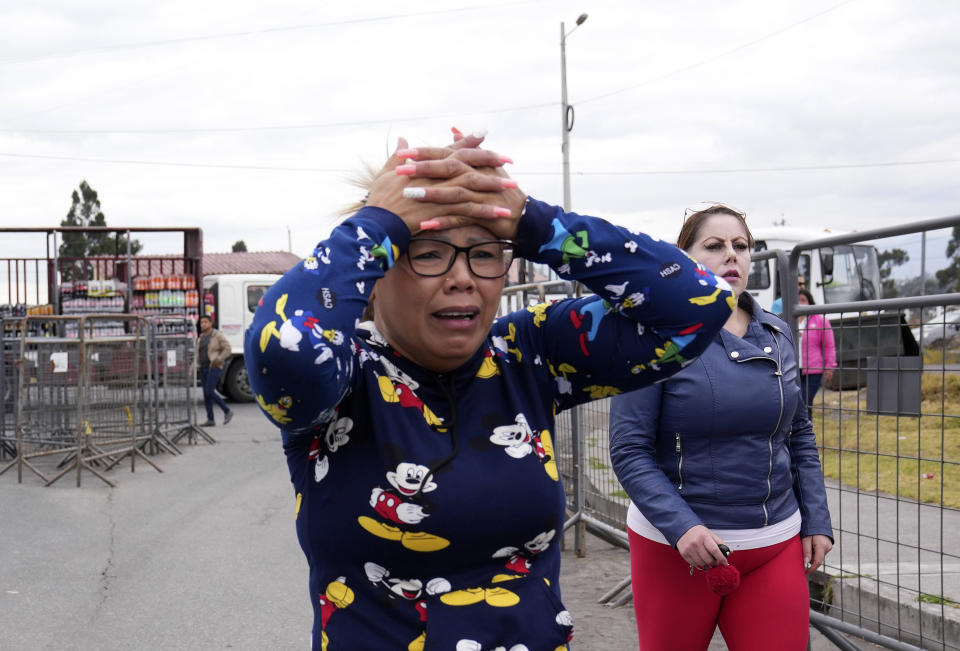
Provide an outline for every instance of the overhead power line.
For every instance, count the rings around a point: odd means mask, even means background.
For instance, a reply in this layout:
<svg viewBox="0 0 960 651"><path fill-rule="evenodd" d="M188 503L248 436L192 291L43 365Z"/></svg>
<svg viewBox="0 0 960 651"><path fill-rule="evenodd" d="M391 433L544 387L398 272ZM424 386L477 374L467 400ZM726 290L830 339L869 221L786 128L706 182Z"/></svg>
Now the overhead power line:
<svg viewBox="0 0 960 651"><path fill-rule="evenodd" d="M545 0L516 0L509 2L470 6L400 14L395 14L309 24L280 26L249 30L180 37L150 41L88 47L4 60L0 62L0 66L33 62L53 58L59 58L124 50L158 47L196 42L305 30L320 28L385 21L408 18L455 13L542 2Z"/></svg>
<svg viewBox="0 0 960 651"><path fill-rule="evenodd" d="M556 106L558 102L546 102L537 104L467 112L451 112L430 115L373 119L368 120L282 125L272 125L245 127L158 128L146 129L40 129L0 128L0 133L8 133L62 135L91 135L122 134L127 135L189 133L227 133L305 130L404 123L442 119L461 119L467 117L530 110Z"/></svg>
<svg viewBox="0 0 960 651"><path fill-rule="evenodd" d="M220 169L298 172L335 173L355 173L356 169L322 168L283 166L249 165L209 163L198 163L167 161L98 158L65 156L40 155L4 152L0 152L0 157L9 157L13 158L100 163L111 164L157 166Z"/></svg>
<svg viewBox="0 0 960 651"><path fill-rule="evenodd" d="M1 128L0 133L46 134L56 135L79 134L127 134L216 133L235 133L319 129L422 121L434 119L449 119L558 107L558 101L549 102L468 112L447 113L428 116L415 116L404 118L376 119L359 121L235 127L153 128L129 129L31 129ZM623 88L588 98L576 104L583 104L609 98L707 64L781 34L833 11L856 0L844 0L836 5L796 22L725 51L697 62ZM111 46L75 51L76 53L115 48L145 47L198 40L233 37L323 26L376 21L490 8L514 4L524 4L528 2L512 2L495 5L480 5L462 8L409 14L402 14L304 26L266 28L261 30L156 41L137 45ZM543 0L526 0L532 3ZM1 66L8 62L0 62Z"/></svg>
<svg viewBox="0 0 960 651"><path fill-rule="evenodd" d="M770 167L718 168L663 170L582 171L571 173L576 176L640 176L665 175L732 174L858 169L909 166L951 164L960 163L960 158L947 158L925 160L851 163L841 164L776 166ZM0 157L42 160L69 161L129 165L135 165L263 171L325 173L332 174L355 173L354 169L285 166L253 165L141 160L42 155L7 152L0 152ZM558 175L561 171L517 171L516 176L549 175Z"/></svg>
<svg viewBox="0 0 960 651"><path fill-rule="evenodd" d="M703 60L684 66L663 74L623 88L591 97L576 103L580 105L612 97L705 65L745 49L779 35L836 10L856 0L845 0L825 10L750 41L742 44Z"/></svg>

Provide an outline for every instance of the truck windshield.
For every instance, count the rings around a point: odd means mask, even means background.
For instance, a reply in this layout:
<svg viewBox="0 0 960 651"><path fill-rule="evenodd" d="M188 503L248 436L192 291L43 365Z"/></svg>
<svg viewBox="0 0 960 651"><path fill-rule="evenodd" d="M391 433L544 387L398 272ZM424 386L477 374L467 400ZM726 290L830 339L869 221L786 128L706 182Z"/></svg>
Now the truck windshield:
<svg viewBox="0 0 960 651"><path fill-rule="evenodd" d="M879 299L880 280L876 248L869 245L839 245L820 249L821 267L823 271L823 282L824 298L826 303L839 303Z"/></svg>

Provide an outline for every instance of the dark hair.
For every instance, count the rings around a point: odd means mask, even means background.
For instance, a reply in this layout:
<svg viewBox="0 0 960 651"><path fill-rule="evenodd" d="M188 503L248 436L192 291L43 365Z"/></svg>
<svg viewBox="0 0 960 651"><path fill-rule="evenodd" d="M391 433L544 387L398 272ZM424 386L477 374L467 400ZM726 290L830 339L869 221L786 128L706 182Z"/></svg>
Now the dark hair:
<svg viewBox="0 0 960 651"><path fill-rule="evenodd" d="M807 300L809 305L814 305L816 304L811 292L804 288L798 288L798 295L804 296Z"/></svg>
<svg viewBox="0 0 960 651"><path fill-rule="evenodd" d="M206 314L202 314L201 316L200 314L199 320L201 320L206 319L211 321L212 323L212 317Z"/></svg>
<svg viewBox="0 0 960 651"><path fill-rule="evenodd" d="M745 215L723 204L715 204L704 209L692 213L686 217L677 240L677 245L680 249L689 250L695 241L700 230L708 218L717 215L728 215L739 219L746 233L750 249L754 247L754 240L745 220Z"/></svg>

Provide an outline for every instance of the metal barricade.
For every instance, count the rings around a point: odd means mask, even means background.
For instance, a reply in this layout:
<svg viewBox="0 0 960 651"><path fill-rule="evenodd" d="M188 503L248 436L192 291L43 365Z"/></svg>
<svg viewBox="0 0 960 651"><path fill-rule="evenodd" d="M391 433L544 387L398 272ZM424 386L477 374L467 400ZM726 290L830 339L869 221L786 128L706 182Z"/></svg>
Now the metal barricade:
<svg viewBox="0 0 960 651"><path fill-rule="evenodd" d="M154 391L157 419L155 427L157 445L168 451L179 453L178 442L184 439L191 443L201 439L211 444L217 441L198 425L196 410L197 390L195 379L196 331L195 321L191 317L169 316L165 317L153 317L148 319L149 344L151 352L149 357L152 368L152 375L155 379Z"/></svg>
<svg viewBox="0 0 960 651"><path fill-rule="evenodd" d="M795 329L798 315L830 314L841 366L832 383L818 392L811 414L820 449L836 542L821 571L811 577L811 624L840 649L856 649L839 633L850 634L886 648L960 650L960 318L960 293L805 306L797 304L796 286L783 286L784 319ZM568 527L576 525L576 552L584 556L583 531L627 549L625 513L629 503L610 466L607 427L610 401L601 400L559 414L556 425L555 452L568 497ZM801 243L790 252L771 251L753 255L754 259L775 259L780 280L797 278L799 253L833 245L848 244L960 226L960 216ZM561 299L579 293L569 282L507 287L501 307L505 311L524 308L548 296ZM600 599L613 607L631 601L628 576ZM907 311L919 309L924 316L911 335Z"/></svg>
<svg viewBox="0 0 960 651"><path fill-rule="evenodd" d="M82 450L76 461L79 486L81 470L85 469L112 485L96 468L104 466L107 471L126 458L130 459L131 472L135 471L137 458L141 459L158 471L163 472L145 453L143 447L154 438L151 426L155 419L147 352L146 325L142 317L131 315L88 315L81 318L78 325L84 360L81 379L82 401L81 410Z"/></svg>
<svg viewBox="0 0 960 651"><path fill-rule="evenodd" d="M8 460L16 458L16 409L19 380L19 352L20 346L19 327L20 319L6 318L0 318L0 473L3 469L3 463Z"/></svg>
<svg viewBox="0 0 960 651"><path fill-rule="evenodd" d="M80 452L81 446L79 406L81 402L79 383L83 355L79 338L68 338L63 335L68 318L44 316L40 317L26 317L17 321L14 332L17 339L8 338L5 342L5 356L13 363L7 365L15 369L16 381L14 396L16 459L0 470L1 475L16 466L18 482L22 482L25 468L49 484L48 470L52 457L58 457L53 461L55 468Z"/></svg>
<svg viewBox="0 0 960 651"><path fill-rule="evenodd" d="M144 322L140 317L128 315L97 315L93 316L28 316L18 322L18 350L9 337L4 340L5 358L12 358L11 350L16 349L16 459L0 469L0 474L16 466L18 481L22 482L24 468L38 476L49 486L74 469L80 487L84 469L110 485L115 485L102 474L128 457L133 471L138 457L160 471L139 447L151 438L150 424L156 419L150 391L151 382L146 361L146 340Z"/></svg>
<svg viewBox="0 0 960 651"><path fill-rule="evenodd" d="M794 328L799 319L814 314L830 315L839 367L831 383L817 394L811 415L819 444L836 540L820 574L811 583L812 624L822 631L835 630L850 633L889 648L960 649L960 436L960 336L949 328L948 313L960 314L960 292L813 306L797 305L794 286L785 292L784 317ZM791 251L787 277L797 277L797 258L802 252L916 233L960 226L960 216L801 243ZM936 314L922 318L915 329L908 327L908 314Z"/></svg>

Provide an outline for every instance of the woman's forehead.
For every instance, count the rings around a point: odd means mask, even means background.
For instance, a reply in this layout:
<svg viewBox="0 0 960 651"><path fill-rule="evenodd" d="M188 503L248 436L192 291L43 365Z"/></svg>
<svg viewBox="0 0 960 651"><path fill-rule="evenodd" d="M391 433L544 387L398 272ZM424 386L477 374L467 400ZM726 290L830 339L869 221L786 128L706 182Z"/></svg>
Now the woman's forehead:
<svg viewBox="0 0 960 651"><path fill-rule="evenodd" d="M744 239L748 239L747 231L741 220L731 215L721 214L709 216L703 223L698 234L698 239L703 240L712 237L716 237L732 239L739 237Z"/></svg>
<svg viewBox="0 0 960 651"><path fill-rule="evenodd" d="M467 244L495 240L499 239L488 230L482 227L474 225L468 225L446 229L421 233L416 237L427 239L434 239L446 241L457 244Z"/></svg>

